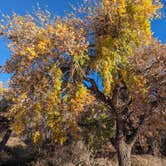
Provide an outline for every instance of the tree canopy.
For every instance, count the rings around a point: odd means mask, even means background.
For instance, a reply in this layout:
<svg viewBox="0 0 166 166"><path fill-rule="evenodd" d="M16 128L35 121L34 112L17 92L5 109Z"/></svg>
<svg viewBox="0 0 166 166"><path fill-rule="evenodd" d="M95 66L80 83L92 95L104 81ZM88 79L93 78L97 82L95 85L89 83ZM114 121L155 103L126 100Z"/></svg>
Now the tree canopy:
<svg viewBox="0 0 166 166"><path fill-rule="evenodd" d="M77 125L77 118L80 113L86 110L94 107L100 103L104 104L116 118L117 133L116 138L119 146L119 151L121 151L120 142L122 141L131 146L136 138L136 134L140 132L152 113L158 113L147 123L162 124L163 120L159 121L159 113L161 118L165 118L165 109L158 107L158 102L163 102L164 94L160 94L165 88L164 78L165 74L165 57L163 51L166 47L156 41L152 40L151 20L160 16L159 10L162 6L158 0L103 0L92 3L87 2L84 7L77 10L82 12L80 17L73 13L63 18L57 16L52 19L48 11L39 10L33 15L28 14L24 16L15 14L11 17L7 16L1 26L1 35L9 39L9 48L11 51L11 55L3 68L4 71L12 74L10 81L9 88L12 93L13 104L10 108L8 115L12 120L11 128L19 134L27 134L32 138L35 143L45 139L49 139L62 144L66 141L68 133L76 134L78 130ZM94 72L98 73L102 81L103 87L103 91L99 90L97 83L92 79L88 75ZM91 85L86 87L83 81L88 81ZM159 105L163 108L163 103Z"/></svg>

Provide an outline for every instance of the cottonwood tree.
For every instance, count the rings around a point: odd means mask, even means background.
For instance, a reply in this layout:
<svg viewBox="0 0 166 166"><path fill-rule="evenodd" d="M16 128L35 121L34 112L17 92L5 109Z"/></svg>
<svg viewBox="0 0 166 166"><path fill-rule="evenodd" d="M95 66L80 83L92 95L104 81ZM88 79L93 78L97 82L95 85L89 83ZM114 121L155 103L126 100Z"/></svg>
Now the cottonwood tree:
<svg viewBox="0 0 166 166"><path fill-rule="evenodd" d="M80 18L72 14L67 17L50 19L50 12L39 10L34 17L28 13L25 17L14 14L13 17L6 16L6 20L1 26L1 34L9 39L9 47L11 51L11 56L4 67L4 71L12 74L10 81L10 89L13 93L13 103L8 114L12 122L11 127L16 133L29 135L35 143L48 139L62 144L67 140L69 132L77 136L77 118L79 114L89 107L92 108L99 102L105 105L115 117L116 125L116 137L113 142L118 154L119 165L124 166L131 166L131 150L139 134L147 130L151 123L163 126L165 111L163 106L164 96L161 89L164 88L164 75L165 57L162 51L166 48L159 43L150 44L152 33L150 27L150 20L159 16L158 11L162 6L158 0L140 0L136 1L130 0L124 0L120 1L112 0L97 1L93 6L88 6L85 8L78 8L79 12L86 11ZM103 82L103 91L100 91L95 81L87 76L94 72L98 73ZM85 87L82 81L88 81L92 86Z"/></svg>
<svg viewBox="0 0 166 166"><path fill-rule="evenodd" d="M88 55L88 45L83 27L83 21L80 19L76 19L73 17L69 19L68 18L60 19L58 17L50 21L50 15L48 11L43 12L39 9L36 13L35 18L28 14L24 17L14 14L12 18L5 17L8 21L7 25L2 25L2 34L6 36L9 40L9 47L12 52L11 57L6 63L4 67L4 71L12 74L10 82L10 90L12 93L13 104L10 108L8 115L13 123L12 123L11 128L18 134L25 134L31 137L34 142L38 142L46 139L63 144L67 138L67 134L76 132L76 118L80 112L84 110L84 105L91 104L94 98L83 85L82 81L84 74L83 68L87 65Z"/></svg>
<svg viewBox="0 0 166 166"><path fill-rule="evenodd" d="M5 148L5 146L7 142L10 137L11 133L10 124L10 120L5 116L5 112L6 112L8 108L10 103L8 99L9 98L5 96L10 96L9 94L7 95L8 91L6 88L5 89L2 82L0 82L0 128L1 136L0 147L0 151L4 150Z"/></svg>
<svg viewBox="0 0 166 166"><path fill-rule="evenodd" d="M152 129L160 128L165 126L164 94L159 93L165 88L164 80L165 74L165 53L164 55L165 46L163 46L157 42L151 41L150 19L154 16L158 5L151 1L146 2L141 1L139 2L119 1L117 2L103 1L102 8L97 8L97 13L94 18L92 24L94 35L94 42L95 58L92 58L92 68L99 72L103 80L104 92L99 91L95 82L91 79L88 80L92 83L91 90L95 93L97 98L110 107L110 111L116 116L116 136L113 142L118 153L119 165L131 165L130 154L131 156L131 150L140 133L152 133ZM149 40L153 43L148 46ZM144 13L143 17L139 12ZM141 7L145 5L145 9Z"/></svg>

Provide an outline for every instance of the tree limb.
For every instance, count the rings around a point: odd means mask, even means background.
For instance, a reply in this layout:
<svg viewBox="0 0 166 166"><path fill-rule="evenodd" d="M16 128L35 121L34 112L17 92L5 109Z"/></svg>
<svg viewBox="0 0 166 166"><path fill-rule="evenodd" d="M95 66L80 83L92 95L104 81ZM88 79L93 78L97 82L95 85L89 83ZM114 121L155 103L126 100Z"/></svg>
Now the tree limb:
<svg viewBox="0 0 166 166"><path fill-rule="evenodd" d="M153 111L151 111L156 109L153 109L157 107L153 105L152 104L148 111L143 114L145 115L140 116L140 121L138 126L128 140L127 143L128 144L132 146L133 146L136 141L138 137L138 136L142 130L146 123L149 119L149 117L153 116L151 115Z"/></svg>
<svg viewBox="0 0 166 166"><path fill-rule="evenodd" d="M84 78L85 81L90 82L92 86L87 88L90 89L98 99L106 103L108 102L106 98L102 92L100 91L99 90L97 86L95 81L93 79L89 78Z"/></svg>

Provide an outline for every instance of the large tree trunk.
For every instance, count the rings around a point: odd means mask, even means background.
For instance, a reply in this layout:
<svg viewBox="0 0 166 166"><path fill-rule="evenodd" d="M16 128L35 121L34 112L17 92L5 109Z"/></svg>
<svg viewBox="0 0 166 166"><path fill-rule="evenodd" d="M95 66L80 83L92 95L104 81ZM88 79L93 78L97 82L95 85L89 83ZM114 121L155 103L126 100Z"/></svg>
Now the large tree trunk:
<svg viewBox="0 0 166 166"><path fill-rule="evenodd" d="M123 126L124 128L123 124L124 125L122 120L117 117L116 124L116 150L117 150L118 158L119 166L131 166L131 152L132 146L131 144L127 144L125 140L125 137L123 131Z"/></svg>
<svg viewBox="0 0 166 166"><path fill-rule="evenodd" d="M122 140L118 142L117 148L118 158L119 166L131 166L131 148L128 144L124 143L126 142Z"/></svg>

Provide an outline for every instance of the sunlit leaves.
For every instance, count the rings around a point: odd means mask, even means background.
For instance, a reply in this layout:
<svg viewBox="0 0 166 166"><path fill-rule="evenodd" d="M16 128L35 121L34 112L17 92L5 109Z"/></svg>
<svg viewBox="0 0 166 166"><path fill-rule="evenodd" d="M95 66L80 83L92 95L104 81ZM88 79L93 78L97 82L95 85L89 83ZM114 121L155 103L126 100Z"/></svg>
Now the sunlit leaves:
<svg viewBox="0 0 166 166"><path fill-rule="evenodd" d="M12 129L19 134L26 134L36 143L46 139L63 144L67 139L67 134L70 132L74 133L77 129L77 118L80 113L93 106L96 101L93 89L89 90L83 85L83 81L87 75L94 71L100 74L103 85L103 96L107 99L111 99L115 85L121 82L125 82L127 89L132 97L138 94L147 94L148 87L147 76L136 73L134 69L138 64L129 60L133 54L136 59L135 49L142 44L149 44L152 34L150 27L150 20L157 16L161 5L158 1L144 0L139 0L135 1L129 0L104 0L96 6L89 7L92 13L86 13L86 16L82 15L82 18L78 18L73 15L69 17L51 19L49 12L38 11L35 16L29 14L22 16L15 14L11 17L6 17L1 26L1 34L9 39L9 44L8 46L11 51L11 56L3 68L4 71L12 74L9 86L9 89L13 96L12 97L13 104L8 115L13 120ZM90 49L94 50L92 55Z"/></svg>
<svg viewBox="0 0 166 166"><path fill-rule="evenodd" d="M72 18L65 18L61 19L58 17L52 20L50 19L50 15L48 11L43 11L40 9L33 15L28 14L24 16L21 16L14 13L11 17L7 16L6 15L1 27L2 34L9 39L9 44L8 46L11 51L11 57L7 62L3 69L5 72L12 73L13 75L10 82L10 90L14 92L12 100L14 103L9 112L8 117L13 119L12 129L18 134L26 134L35 143L39 142L40 140L49 139L63 144L66 139L66 130L72 129L76 129L76 125L70 125L75 123L70 121L75 120L76 114L69 118L64 115L70 109L65 107L67 104L63 98L63 95L68 92L65 86L74 79L77 73L77 78L85 77L84 76L83 68L86 67L88 59L88 43L86 39L86 33L83 27L83 20ZM84 94L82 88L72 92L75 97L74 101L76 106L71 107L71 114L76 111L76 107L83 111L83 108L86 103L85 99L91 102L91 98ZM66 74L69 80L64 80L65 74ZM62 70L67 67L66 71Z"/></svg>
<svg viewBox="0 0 166 166"><path fill-rule="evenodd" d="M71 111L75 111L76 115L79 115L81 111L82 112L85 111L85 106L87 106L92 103L93 103L94 99L94 97L89 93L87 89L83 84L79 83L77 86L77 87L76 91L75 96L71 97L71 102L70 100L71 104Z"/></svg>
<svg viewBox="0 0 166 166"><path fill-rule="evenodd" d="M137 46L143 43L147 44L150 42L152 34L150 24L150 19L152 19L156 16L158 16L158 11L162 6L159 1L143 0L134 1L128 0L122 0L118 1L114 0L102 0L102 7L97 8L96 15L94 16L98 19L98 23L93 23L99 26L94 26L95 37L96 47L96 52L98 57L95 63L95 69L99 71L103 78L103 82L105 94L107 97L111 91L111 87L113 82L112 79L114 77L115 71L119 72L119 66L123 66L128 65L128 56L132 55L134 45Z"/></svg>
<svg viewBox="0 0 166 166"><path fill-rule="evenodd" d="M38 143L41 137L41 135L39 131L35 131L32 136L33 141L34 143Z"/></svg>

